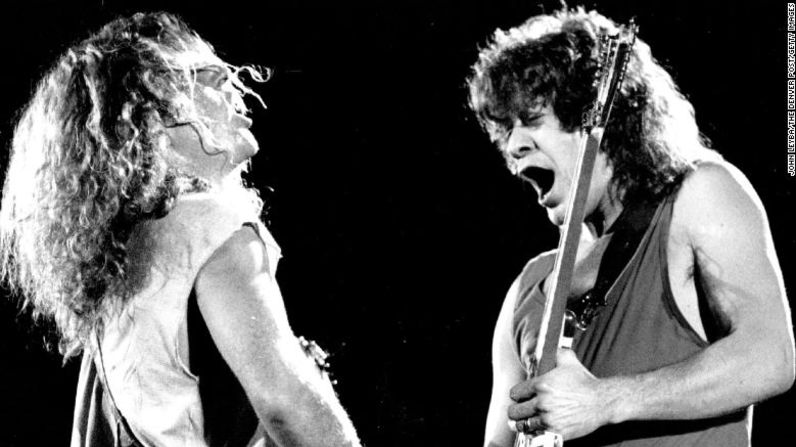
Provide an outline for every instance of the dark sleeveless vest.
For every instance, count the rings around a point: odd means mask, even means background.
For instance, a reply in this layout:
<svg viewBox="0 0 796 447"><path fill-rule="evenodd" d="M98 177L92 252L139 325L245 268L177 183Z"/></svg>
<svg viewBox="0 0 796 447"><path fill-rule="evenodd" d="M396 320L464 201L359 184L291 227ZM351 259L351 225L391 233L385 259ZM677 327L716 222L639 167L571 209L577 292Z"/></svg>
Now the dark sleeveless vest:
<svg viewBox="0 0 796 447"><path fill-rule="evenodd" d="M675 193L664 200L655 208L649 224L632 256L605 293L605 304L585 331L576 331L572 347L580 361L598 378L646 372L685 360L708 345L687 322L675 303L668 281L667 244ZM583 438L565 443L568 447L585 446L662 447L679 446L746 446L750 444L751 408L747 411L743 410L723 417L697 420L651 421L633 421L606 426ZM547 252L530 261L520 276L520 292L514 313L513 334L519 356L525 368L533 353L544 303L541 283L552 271L555 253Z"/></svg>

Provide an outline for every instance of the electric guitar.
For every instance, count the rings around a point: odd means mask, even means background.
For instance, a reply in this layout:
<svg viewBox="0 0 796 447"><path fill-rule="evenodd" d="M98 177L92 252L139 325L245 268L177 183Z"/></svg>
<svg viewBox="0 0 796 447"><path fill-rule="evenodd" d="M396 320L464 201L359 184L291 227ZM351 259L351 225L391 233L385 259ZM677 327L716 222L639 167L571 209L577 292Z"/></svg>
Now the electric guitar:
<svg viewBox="0 0 796 447"><path fill-rule="evenodd" d="M566 309L584 216L584 210L595 162L612 106L613 100L621 85L638 28L632 19L629 24L621 27L618 33L612 35L601 34L598 41L599 63L595 81L597 93L593 105L583 114L582 129L585 136L581 143L574 177L576 181L571 185L566 217L563 225L554 266L551 276L552 284L546 298L537 343L528 368L528 378L545 374L555 367L557 349L561 347L570 348L572 344L572 332L564 329L565 325L575 327L576 315ZM514 447L563 447L563 437L548 430L530 433L518 433Z"/></svg>

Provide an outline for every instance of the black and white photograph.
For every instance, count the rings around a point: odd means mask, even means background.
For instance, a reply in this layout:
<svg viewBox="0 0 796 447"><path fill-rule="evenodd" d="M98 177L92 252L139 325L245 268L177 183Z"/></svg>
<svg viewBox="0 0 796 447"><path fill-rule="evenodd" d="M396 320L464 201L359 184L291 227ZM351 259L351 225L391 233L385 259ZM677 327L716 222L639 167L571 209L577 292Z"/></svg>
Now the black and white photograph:
<svg viewBox="0 0 796 447"><path fill-rule="evenodd" d="M234 1L13 0L0 6L0 49L4 57L0 119L0 447L55 446L328 446L639 447L776 445L787 438L796 399L792 303L796 281L796 4L791 2L498 0Z"/></svg>

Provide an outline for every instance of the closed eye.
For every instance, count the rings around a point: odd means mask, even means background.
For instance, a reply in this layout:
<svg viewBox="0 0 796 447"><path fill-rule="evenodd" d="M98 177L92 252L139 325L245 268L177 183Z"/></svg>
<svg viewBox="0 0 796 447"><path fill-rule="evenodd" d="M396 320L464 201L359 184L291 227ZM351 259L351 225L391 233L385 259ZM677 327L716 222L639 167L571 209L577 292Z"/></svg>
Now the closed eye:
<svg viewBox="0 0 796 447"><path fill-rule="evenodd" d="M528 127L535 127L541 124L542 117L544 116L542 113L530 111L524 111L519 114L519 119L522 125Z"/></svg>
<svg viewBox="0 0 796 447"><path fill-rule="evenodd" d="M510 118L508 115L504 114L499 111L496 111L491 108L487 107L479 112L481 117L484 121L491 122L497 124L510 124Z"/></svg>
<svg viewBox="0 0 796 447"><path fill-rule="evenodd" d="M207 86L219 89L229 80L229 72L226 68L218 66L207 66L202 68L194 69L193 71L196 81L201 84Z"/></svg>

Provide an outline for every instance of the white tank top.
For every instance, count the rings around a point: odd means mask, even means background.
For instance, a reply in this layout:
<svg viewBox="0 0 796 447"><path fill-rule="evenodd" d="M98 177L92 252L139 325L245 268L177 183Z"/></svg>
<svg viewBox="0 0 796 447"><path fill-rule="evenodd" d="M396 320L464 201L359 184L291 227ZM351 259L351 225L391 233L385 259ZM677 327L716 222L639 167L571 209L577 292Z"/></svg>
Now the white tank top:
<svg viewBox="0 0 796 447"><path fill-rule="evenodd" d="M118 316L107 322L100 344L107 383L118 408L139 440L150 446L205 446L204 422L197 378L188 368L187 304L199 270L222 244L245 223L256 222L267 253L272 276L280 256L279 246L256 217L238 211L249 207L238 207L226 197L203 193L182 196L172 211L165 218L147 222L139 230L150 237L142 237L138 231L130 239L131 263L139 268L146 280ZM259 428L251 445L263 445L265 441L263 430ZM94 355L96 366L101 375L103 365L99 364L99 356Z"/></svg>

